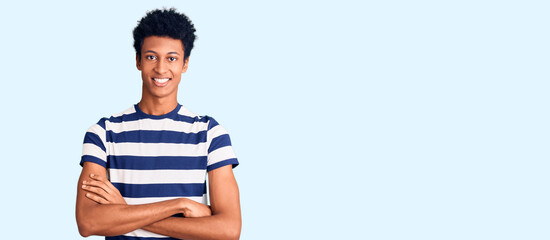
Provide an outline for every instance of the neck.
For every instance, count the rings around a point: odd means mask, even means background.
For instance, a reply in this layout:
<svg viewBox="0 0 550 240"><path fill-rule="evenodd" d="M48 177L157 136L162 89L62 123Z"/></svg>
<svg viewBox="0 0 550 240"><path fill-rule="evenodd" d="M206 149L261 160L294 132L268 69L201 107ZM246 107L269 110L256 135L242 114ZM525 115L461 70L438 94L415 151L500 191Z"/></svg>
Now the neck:
<svg viewBox="0 0 550 240"><path fill-rule="evenodd" d="M138 104L140 110L147 114L152 115L162 115L166 114L170 112L176 108L178 104L177 99L156 98L152 99L148 98L143 98L143 96L141 100Z"/></svg>

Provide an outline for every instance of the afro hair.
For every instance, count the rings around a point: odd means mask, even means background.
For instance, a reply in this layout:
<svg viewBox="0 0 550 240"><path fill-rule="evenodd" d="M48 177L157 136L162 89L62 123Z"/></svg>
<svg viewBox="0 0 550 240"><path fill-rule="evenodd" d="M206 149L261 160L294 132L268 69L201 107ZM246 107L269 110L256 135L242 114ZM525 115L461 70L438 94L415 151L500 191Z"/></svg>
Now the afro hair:
<svg viewBox="0 0 550 240"><path fill-rule="evenodd" d="M194 45L194 42L196 38L194 25L186 15L177 12L175 8L171 8L169 9L156 9L148 12L138 23L137 27L133 30L134 46L137 55L141 60L141 49L145 38L151 36L163 36L181 40L184 48L184 57L185 61L189 57Z"/></svg>

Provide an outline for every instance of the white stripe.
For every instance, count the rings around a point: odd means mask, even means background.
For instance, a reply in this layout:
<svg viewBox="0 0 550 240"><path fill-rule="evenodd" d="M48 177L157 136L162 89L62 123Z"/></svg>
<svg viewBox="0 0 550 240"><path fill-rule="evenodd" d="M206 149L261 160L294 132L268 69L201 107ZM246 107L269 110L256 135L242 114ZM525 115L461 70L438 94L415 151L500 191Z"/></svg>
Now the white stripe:
<svg viewBox="0 0 550 240"><path fill-rule="evenodd" d="M83 150L82 155L89 155L94 156L106 162L106 153L99 147L94 144L88 143L84 143L83 146Z"/></svg>
<svg viewBox="0 0 550 240"><path fill-rule="evenodd" d="M208 166L227 159L236 158L236 156L231 146L226 146L215 150L209 154L208 155Z"/></svg>
<svg viewBox="0 0 550 240"><path fill-rule="evenodd" d="M207 137L207 142L211 142L212 140L213 139L219 136L226 134L228 134L227 130L220 125L218 125L212 128L213 129L208 130Z"/></svg>
<svg viewBox="0 0 550 240"><path fill-rule="evenodd" d="M174 199L180 197L158 197L138 198L126 198L127 197L124 198L127 204L132 205L145 204L152 203L169 200ZM201 203L206 204L206 194L202 195L204 196L198 197L185 197L187 198L195 201Z"/></svg>
<svg viewBox="0 0 550 240"><path fill-rule="evenodd" d="M183 106L181 106L180 110L178 112L179 115L182 115L191 117L195 118L193 117L199 117L200 120L201 117L194 113L193 113Z"/></svg>
<svg viewBox="0 0 550 240"><path fill-rule="evenodd" d="M133 106L124 111L120 113L113 115L113 117L119 117L123 115L128 115L136 112L135 107L136 106Z"/></svg>
<svg viewBox="0 0 550 240"><path fill-rule="evenodd" d="M105 143L106 141L106 133L105 129L104 129L100 126L101 125L95 124L89 128L88 131L89 132L93 133L99 136L102 142Z"/></svg>
<svg viewBox="0 0 550 240"><path fill-rule="evenodd" d="M162 235L151 232L141 229L137 229L137 230L124 234L124 236L140 237L147 238L169 238L166 236Z"/></svg>
<svg viewBox="0 0 550 240"><path fill-rule="evenodd" d="M127 121L119 123L115 123L106 121L106 130L110 130L115 133L119 133L125 131L148 130L160 130L181 132L188 133L197 133L206 130L208 126L208 123L199 122L191 123L173 120L168 118L162 119L142 119L135 121Z"/></svg>
<svg viewBox="0 0 550 240"><path fill-rule="evenodd" d="M206 143L190 144L166 143L115 143L107 142L107 149L109 150L109 154L115 156L206 156L207 154Z"/></svg>
<svg viewBox="0 0 550 240"><path fill-rule="evenodd" d="M210 147L211 143L214 138L224 134L228 134L228 132L222 126L218 124L218 125L208 130L207 135L207 142L206 140L207 145L206 148L208 149Z"/></svg>
<svg viewBox="0 0 550 240"><path fill-rule="evenodd" d="M159 184L170 183L205 183L206 175L206 170L140 170L118 169L110 169L110 176L111 182L123 183L130 184L154 184L161 183Z"/></svg>

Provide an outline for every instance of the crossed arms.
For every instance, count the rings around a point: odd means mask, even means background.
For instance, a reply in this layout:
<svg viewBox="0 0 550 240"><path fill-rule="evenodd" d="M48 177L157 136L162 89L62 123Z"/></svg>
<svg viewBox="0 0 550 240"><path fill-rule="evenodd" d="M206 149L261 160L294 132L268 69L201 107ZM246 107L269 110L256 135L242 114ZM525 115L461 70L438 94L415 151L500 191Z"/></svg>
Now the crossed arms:
<svg viewBox="0 0 550 240"><path fill-rule="evenodd" d="M211 207L185 198L181 198L148 204L134 205L127 205L117 189L108 181L105 168L95 163L85 162L78 183L76 210L77 223L80 234L85 237L92 235L112 236L121 235L141 228L152 232L180 239L238 239L240 235L241 223L239 196L237 184L233 174L231 164L208 172ZM185 217L171 217L181 212Z"/></svg>

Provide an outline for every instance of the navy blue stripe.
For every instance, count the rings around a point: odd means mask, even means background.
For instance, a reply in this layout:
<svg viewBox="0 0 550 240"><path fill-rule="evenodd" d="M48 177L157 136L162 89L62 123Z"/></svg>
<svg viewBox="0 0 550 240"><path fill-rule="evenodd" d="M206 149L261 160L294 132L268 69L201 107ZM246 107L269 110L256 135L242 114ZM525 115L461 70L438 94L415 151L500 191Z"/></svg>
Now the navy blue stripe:
<svg viewBox="0 0 550 240"><path fill-rule="evenodd" d="M116 123L120 123L124 121L136 121L140 119L140 118L139 114L135 113L130 113L132 114L125 114L121 116L115 117L111 117L109 118L109 122Z"/></svg>
<svg viewBox="0 0 550 240"><path fill-rule="evenodd" d="M107 118L101 118L98 122L97 124L103 128L104 129L106 129L105 124L105 120L106 122Z"/></svg>
<svg viewBox="0 0 550 240"><path fill-rule="evenodd" d="M120 235L122 236L109 236L105 237L105 240L177 240L179 239L169 237L167 238L146 237L138 237L126 236Z"/></svg>
<svg viewBox="0 0 550 240"><path fill-rule="evenodd" d="M83 166L84 162L92 162L100 165L104 167L108 167L106 166L106 162L94 156L88 155L83 155L81 158L80 165Z"/></svg>
<svg viewBox="0 0 550 240"><path fill-rule="evenodd" d="M213 118L208 116L204 116L206 117L204 118L209 120L208 129L209 130L218 125L220 124Z"/></svg>
<svg viewBox="0 0 550 240"><path fill-rule="evenodd" d="M116 143L130 142L139 143L174 143L197 144L202 142L206 142L207 138L207 131L201 131L197 133L188 133L172 131L159 131L147 130L127 131L119 133L116 133L109 130L106 135L106 141Z"/></svg>
<svg viewBox="0 0 550 240"><path fill-rule="evenodd" d="M156 119L173 118L181 108L181 105L179 104L171 111L168 113L161 115L150 115L144 112L140 109L138 104L135 104L134 106L134 110L135 110L137 114L139 114L141 118L152 119Z"/></svg>
<svg viewBox="0 0 550 240"><path fill-rule="evenodd" d="M208 119L203 117L202 118L196 117L192 117L178 114L175 120L189 123L202 122L204 123L208 121Z"/></svg>
<svg viewBox="0 0 550 240"><path fill-rule="evenodd" d="M99 147L104 151L106 151L106 146L105 148L104 144L98 135L94 133L90 132L86 132L84 139L84 143L90 143L95 145Z"/></svg>
<svg viewBox="0 0 550 240"><path fill-rule="evenodd" d="M208 151L208 153L212 153L211 152L222 147L229 146L231 146L231 143L230 138L228 134L224 134L212 139Z"/></svg>
<svg viewBox="0 0 550 240"><path fill-rule="evenodd" d="M186 116L184 115L176 114L176 116L169 116L170 114L166 116L161 116L158 118L154 118L154 116L146 116L137 112L129 114L127 114L121 115L123 116L113 117L109 118L109 121L113 123L118 123L132 121L136 121L142 119L156 119L169 118L175 121L185 122L189 123L202 122L207 122L209 118L203 117L204 118Z"/></svg>
<svg viewBox="0 0 550 240"><path fill-rule="evenodd" d="M107 121L107 118L101 118L96 124L100 126L101 128L105 129L105 121Z"/></svg>
<svg viewBox="0 0 550 240"><path fill-rule="evenodd" d="M160 156L156 157L148 156L107 156L110 168L117 169L151 170L168 169L180 170L197 169L206 169L207 163L207 156L188 157L182 156Z"/></svg>
<svg viewBox="0 0 550 240"><path fill-rule="evenodd" d="M169 184L133 184L117 183L113 182L112 184L119 190L122 196L127 197L139 198L146 197L192 197L203 196L206 192L206 185L205 183Z"/></svg>
<svg viewBox="0 0 550 240"><path fill-rule="evenodd" d="M232 168L234 168L239 165L237 158L232 158L230 159L224 160L211 165L207 167L207 170L208 172L213 170L227 165L232 164Z"/></svg>

